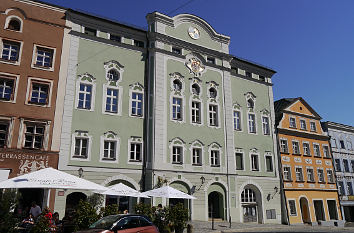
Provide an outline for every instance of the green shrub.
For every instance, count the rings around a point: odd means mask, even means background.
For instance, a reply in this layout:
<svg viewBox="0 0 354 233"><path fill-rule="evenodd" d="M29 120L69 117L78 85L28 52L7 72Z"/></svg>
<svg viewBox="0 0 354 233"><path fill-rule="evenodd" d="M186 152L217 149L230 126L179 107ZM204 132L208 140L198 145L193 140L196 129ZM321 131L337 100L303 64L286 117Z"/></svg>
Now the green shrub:
<svg viewBox="0 0 354 233"><path fill-rule="evenodd" d="M77 205L75 216L74 215L75 229L78 230L87 229L90 225L99 219L99 215L97 214L96 210L90 203L86 201L80 200L78 206Z"/></svg>
<svg viewBox="0 0 354 233"><path fill-rule="evenodd" d="M134 208L135 208L135 212L138 214L144 215L150 218L151 219L153 219L153 212L154 212L152 208L155 208L153 207L152 207L148 204L143 203L140 203L136 204Z"/></svg>
<svg viewBox="0 0 354 233"><path fill-rule="evenodd" d="M49 230L50 224L48 219L42 214L40 216L39 215L35 224L31 230L31 233L45 233L49 232Z"/></svg>
<svg viewBox="0 0 354 233"><path fill-rule="evenodd" d="M6 189L4 190L0 189L0 232L6 232L10 233L15 232L15 228L16 224L21 220L17 218L17 217L14 212L15 207L18 203L19 197L20 199L20 195L18 192L17 194L15 190L10 189Z"/></svg>
<svg viewBox="0 0 354 233"><path fill-rule="evenodd" d="M171 224L174 228L176 233L179 232L183 232L183 229L186 228L187 224L187 222L189 219L189 213L188 209L184 208L184 206L182 203L178 203L178 204L174 206L169 208L168 217L168 219Z"/></svg>
<svg viewBox="0 0 354 233"><path fill-rule="evenodd" d="M100 217L102 217L110 215L115 215L119 213L118 210L118 205L116 204L111 204L113 205L109 205L101 208L100 211Z"/></svg>

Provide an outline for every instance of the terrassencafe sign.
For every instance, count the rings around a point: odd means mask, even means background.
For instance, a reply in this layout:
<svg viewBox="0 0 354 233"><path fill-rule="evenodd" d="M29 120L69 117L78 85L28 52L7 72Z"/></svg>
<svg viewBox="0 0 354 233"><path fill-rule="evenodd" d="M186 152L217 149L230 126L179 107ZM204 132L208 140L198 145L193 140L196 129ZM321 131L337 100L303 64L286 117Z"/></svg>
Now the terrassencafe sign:
<svg viewBox="0 0 354 233"><path fill-rule="evenodd" d="M0 168L12 169L9 178L39 170L43 168L50 167L57 167L58 159L58 154L54 153L27 153L12 151L7 151L3 152L0 152Z"/></svg>

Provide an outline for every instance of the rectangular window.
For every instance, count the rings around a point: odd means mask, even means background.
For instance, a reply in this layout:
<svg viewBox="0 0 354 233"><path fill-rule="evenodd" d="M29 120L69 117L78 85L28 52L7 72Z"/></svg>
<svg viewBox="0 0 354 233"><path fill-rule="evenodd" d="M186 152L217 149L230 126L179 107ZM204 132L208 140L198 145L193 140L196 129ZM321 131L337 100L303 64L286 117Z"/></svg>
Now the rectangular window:
<svg viewBox="0 0 354 233"><path fill-rule="evenodd" d="M245 74L246 77L252 77L252 76L251 72L246 71Z"/></svg>
<svg viewBox="0 0 354 233"><path fill-rule="evenodd" d="M2 56L0 57L4 60L15 62L19 60L20 48L20 43L6 40L3 40Z"/></svg>
<svg viewBox="0 0 354 233"><path fill-rule="evenodd" d="M338 190L340 195L345 195L345 190L344 186L343 181L338 181Z"/></svg>
<svg viewBox="0 0 354 233"><path fill-rule="evenodd" d="M341 168L340 159L335 159L335 169L336 171L341 172Z"/></svg>
<svg viewBox="0 0 354 233"><path fill-rule="evenodd" d="M347 159L343 159L344 169L345 172L350 172L349 165L349 161Z"/></svg>
<svg viewBox="0 0 354 233"><path fill-rule="evenodd" d="M252 171L259 171L259 166L258 155L255 154L251 154L251 167Z"/></svg>
<svg viewBox="0 0 354 233"><path fill-rule="evenodd" d="M313 168L307 168L307 181L310 182L314 182L314 175Z"/></svg>
<svg viewBox="0 0 354 233"><path fill-rule="evenodd" d="M106 106L105 111L108 112L113 113L117 113L118 111L118 90L116 89L107 88L106 95Z"/></svg>
<svg viewBox="0 0 354 233"><path fill-rule="evenodd" d="M348 195L352 196L353 195L353 191L352 182L349 180L347 180L347 187Z"/></svg>
<svg viewBox="0 0 354 233"><path fill-rule="evenodd" d="M182 164L182 154L183 148L178 146L173 146L173 155L172 162L178 164Z"/></svg>
<svg viewBox="0 0 354 233"><path fill-rule="evenodd" d="M91 105L92 91L92 85L88 84L80 83L79 92L78 108L83 109L91 109Z"/></svg>
<svg viewBox="0 0 354 233"><path fill-rule="evenodd" d="M121 42L121 36L112 34L110 34L110 40L118 42Z"/></svg>
<svg viewBox="0 0 354 233"><path fill-rule="evenodd" d="M293 154L300 154L299 146L299 142L297 141L292 141Z"/></svg>
<svg viewBox="0 0 354 233"><path fill-rule="evenodd" d="M142 155L141 157L142 151L142 144L140 143L130 143L130 156L129 161L135 162L139 162L142 161Z"/></svg>
<svg viewBox="0 0 354 233"><path fill-rule="evenodd" d="M289 122L291 128L296 128L296 118L292 117L290 117Z"/></svg>
<svg viewBox="0 0 354 233"><path fill-rule="evenodd" d="M256 133L256 129L255 116L254 114L248 114L248 121L249 129L249 133Z"/></svg>
<svg viewBox="0 0 354 233"><path fill-rule="evenodd" d="M86 27L85 26L84 34L91 36L96 36L97 34L97 30L92 28Z"/></svg>
<svg viewBox="0 0 354 233"><path fill-rule="evenodd" d="M215 150L211 150L211 157L210 155L211 162L211 166L220 166L220 164L219 151Z"/></svg>
<svg viewBox="0 0 354 233"><path fill-rule="evenodd" d="M44 136L45 129L43 125L31 124L26 124L25 139L24 148L35 149L41 149L43 148L43 144Z"/></svg>
<svg viewBox="0 0 354 233"><path fill-rule="evenodd" d="M296 179L296 181L302 182L303 180L303 171L302 167L295 167Z"/></svg>
<svg viewBox="0 0 354 233"><path fill-rule="evenodd" d="M351 160L351 165L352 173L354 173L354 160Z"/></svg>
<svg viewBox="0 0 354 233"><path fill-rule="evenodd" d="M192 104L192 109L191 107L192 115L192 123L195 123L200 124L201 122L201 106L200 102L193 101Z"/></svg>
<svg viewBox="0 0 354 233"><path fill-rule="evenodd" d="M134 41L134 45L138 47L144 48L144 42L143 41L135 40Z"/></svg>
<svg viewBox="0 0 354 233"><path fill-rule="evenodd" d="M314 154L315 157L321 157L320 150L320 146L317 144L313 144Z"/></svg>
<svg viewBox="0 0 354 233"><path fill-rule="evenodd" d="M50 49L36 46L36 53L35 66L43 67L48 68L52 67L54 50L52 49Z"/></svg>
<svg viewBox="0 0 354 233"><path fill-rule="evenodd" d="M215 58L211 57L207 57L207 63L215 64Z"/></svg>
<svg viewBox="0 0 354 233"><path fill-rule="evenodd" d="M132 95L132 104L131 115L134 116L142 116L143 114L143 95L144 94L140 93L133 92Z"/></svg>
<svg viewBox="0 0 354 233"><path fill-rule="evenodd" d="M241 112L239 111L234 111L234 130L240 131L241 129L242 131L241 122Z"/></svg>
<svg viewBox="0 0 354 233"><path fill-rule="evenodd" d="M345 145L343 140L340 140L340 147L341 149L345 149Z"/></svg>
<svg viewBox="0 0 354 233"><path fill-rule="evenodd" d="M307 156L311 156L310 152L310 148L309 143L305 142L303 142L303 154Z"/></svg>
<svg viewBox="0 0 354 233"><path fill-rule="evenodd" d="M6 122L0 122L0 148L5 148L7 144L8 132L9 124Z"/></svg>
<svg viewBox="0 0 354 233"><path fill-rule="evenodd" d="M269 119L270 118L266 117L263 116L262 118L263 132L264 135L270 135L270 128Z"/></svg>
<svg viewBox="0 0 354 233"><path fill-rule="evenodd" d="M280 149L282 153L289 153L288 148L288 143L286 139L280 139Z"/></svg>
<svg viewBox="0 0 354 233"><path fill-rule="evenodd" d="M332 170L327 170L327 179L328 183L334 183L334 175Z"/></svg>
<svg viewBox="0 0 354 233"><path fill-rule="evenodd" d="M266 82L265 76L259 75L259 80L264 82L265 80Z"/></svg>
<svg viewBox="0 0 354 233"><path fill-rule="evenodd" d="M295 200L290 200L288 201L289 205L289 211L291 216L295 216L297 215L296 208L296 204Z"/></svg>
<svg viewBox="0 0 354 233"><path fill-rule="evenodd" d="M37 104L44 105L48 104L48 97L49 89L49 85L47 84L32 82L31 85L31 89L30 98L29 102L33 104Z"/></svg>
<svg viewBox="0 0 354 233"><path fill-rule="evenodd" d="M201 156L202 150L199 148L193 148L192 153L193 153L192 158L193 156L193 165L202 165Z"/></svg>
<svg viewBox="0 0 354 233"><path fill-rule="evenodd" d="M176 47L172 47L172 52L176 54L181 55L182 53L181 49Z"/></svg>
<svg viewBox="0 0 354 233"><path fill-rule="evenodd" d="M13 100L14 94L15 81L14 79L2 78L1 76L0 81L0 99L3 100L8 101Z"/></svg>
<svg viewBox="0 0 354 233"><path fill-rule="evenodd" d="M243 153L236 153L236 170L242 170L244 169L243 164Z"/></svg>
<svg viewBox="0 0 354 233"><path fill-rule="evenodd" d="M317 169L318 181L318 182L322 183L325 182L323 169Z"/></svg>
<svg viewBox="0 0 354 233"><path fill-rule="evenodd" d="M80 138L76 137L75 140L75 145L74 158L88 158L88 151L89 139L87 138Z"/></svg>
<svg viewBox="0 0 354 233"><path fill-rule="evenodd" d="M326 145L324 145L323 148L324 157L326 158L330 158L329 149L330 148Z"/></svg>
<svg viewBox="0 0 354 233"><path fill-rule="evenodd" d="M218 112L217 105L209 105L209 120L210 126L218 126Z"/></svg>
<svg viewBox="0 0 354 233"><path fill-rule="evenodd" d="M314 122L310 122L310 129L312 132L316 132L317 131L316 127L316 123Z"/></svg>
<svg viewBox="0 0 354 233"><path fill-rule="evenodd" d="M273 170L273 163L272 156L267 156L265 157L266 161L266 171L268 172L272 172Z"/></svg>
<svg viewBox="0 0 354 233"><path fill-rule="evenodd" d="M183 120L182 117L182 99L180 98L173 97L172 110L172 119L175 120L181 121Z"/></svg>
<svg viewBox="0 0 354 233"><path fill-rule="evenodd" d="M307 126L306 128L306 121L301 119L300 120L300 127L302 130L306 130Z"/></svg>
<svg viewBox="0 0 354 233"><path fill-rule="evenodd" d="M103 160L116 160L116 141L112 141L106 140L104 142L104 149Z"/></svg>
<svg viewBox="0 0 354 233"><path fill-rule="evenodd" d="M283 169L283 175L284 181L291 181L291 167L287 166L284 166Z"/></svg>

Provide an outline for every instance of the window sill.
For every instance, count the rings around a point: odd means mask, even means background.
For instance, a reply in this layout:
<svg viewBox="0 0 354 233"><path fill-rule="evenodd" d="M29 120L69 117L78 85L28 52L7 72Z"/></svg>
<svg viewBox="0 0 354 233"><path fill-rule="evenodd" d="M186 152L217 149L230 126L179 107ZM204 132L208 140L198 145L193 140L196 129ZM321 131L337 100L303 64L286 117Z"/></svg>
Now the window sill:
<svg viewBox="0 0 354 233"><path fill-rule="evenodd" d="M266 170L266 172L273 172L273 170Z"/></svg>
<svg viewBox="0 0 354 233"><path fill-rule="evenodd" d="M220 167L220 165L211 165L211 167Z"/></svg>
<svg viewBox="0 0 354 233"><path fill-rule="evenodd" d="M294 182L299 183L305 183L305 181L303 180L297 180Z"/></svg>
<svg viewBox="0 0 354 233"><path fill-rule="evenodd" d="M37 150L38 151L44 149L42 148L36 148L26 147L22 147L23 149L32 150Z"/></svg>
<svg viewBox="0 0 354 233"><path fill-rule="evenodd" d="M326 184L326 182L324 181L318 181L319 184Z"/></svg>
<svg viewBox="0 0 354 233"><path fill-rule="evenodd" d="M142 162L142 160L129 160L129 162L137 163Z"/></svg>
<svg viewBox="0 0 354 233"><path fill-rule="evenodd" d="M322 156L313 156L316 158L322 158Z"/></svg>
<svg viewBox="0 0 354 233"><path fill-rule="evenodd" d="M20 65L20 63L17 59L17 61L8 60L0 58L0 62L2 63L14 65L18 65L16 66Z"/></svg>
<svg viewBox="0 0 354 233"><path fill-rule="evenodd" d="M297 129L297 127L295 126L289 126L289 128L293 129Z"/></svg>
<svg viewBox="0 0 354 233"><path fill-rule="evenodd" d="M250 171L259 171L259 169L253 169Z"/></svg>
<svg viewBox="0 0 354 233"><path fill-rule="evenodd" d="M116 158L102 158L102 161L116 161Z"/></svg>
<svg viewBox="0 0 354 233"><path fill-rule="evenodd" d="M201 164L192 164L192 166L196 166L201 167L203 165Z"/></svg>
<svg viewBox="0 0 354 233"><path fill-rule="evenodd" d="M287 152L283 152L281 151L280 153L289 155L291 153Z"/></svg>
<svg viewBox="0 0 354 233"><path fill-rule="evenodd" d="M292 153L292 155L301 156L301 153Z"/></svg>
<svg viewBox="0 0 354 233"><path fill-rule="evenodd" d="M307 183L317 183L314 181L307 181Z"/></svg>
<svg viewBox="0 0 354 233"><path fill-rule="evenodd" d="M83 156L74 156L76 155L72 156L72 158L79 159L87 159L87 157Z"/></svg>

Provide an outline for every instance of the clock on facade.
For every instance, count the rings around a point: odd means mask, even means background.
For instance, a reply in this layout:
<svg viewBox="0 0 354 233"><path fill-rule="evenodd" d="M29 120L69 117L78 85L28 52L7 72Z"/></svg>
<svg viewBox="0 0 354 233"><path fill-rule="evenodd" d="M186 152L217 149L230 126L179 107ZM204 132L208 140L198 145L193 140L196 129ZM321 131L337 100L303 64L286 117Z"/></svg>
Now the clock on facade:
<svg viewBox="0 0 354 233"><path fill-rule="evenodd" d="M199 39L200 35L200 33L198 29L194 27L190 26L192 27L189 27L188 32L189 36L193 39Z"/></svg>

